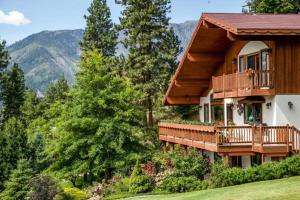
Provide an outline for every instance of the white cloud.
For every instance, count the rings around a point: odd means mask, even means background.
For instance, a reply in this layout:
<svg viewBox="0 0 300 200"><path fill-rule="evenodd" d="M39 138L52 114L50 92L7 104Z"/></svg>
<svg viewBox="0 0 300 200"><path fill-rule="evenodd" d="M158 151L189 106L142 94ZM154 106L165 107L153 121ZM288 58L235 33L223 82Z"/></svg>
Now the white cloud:
<svg viewBox="0 0 300 200"><path fill-rule="evenodd" d="M31 21L24 16L24 14L18 11L12 11L7 14L0 10L0 24L5 24L18 25L22 25L31 23Z"/></svg>

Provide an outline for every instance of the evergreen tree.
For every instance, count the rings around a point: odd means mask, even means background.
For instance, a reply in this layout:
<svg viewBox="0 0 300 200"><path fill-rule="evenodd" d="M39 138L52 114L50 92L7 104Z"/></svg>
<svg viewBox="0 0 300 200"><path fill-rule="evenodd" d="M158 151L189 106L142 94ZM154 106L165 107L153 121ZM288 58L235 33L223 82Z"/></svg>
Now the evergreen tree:
<svg viewBox="0 0 300 200"><path fill-rule="evenodd" d="M0 193L4 188L4 181L8 179L11 167L7 161L9 156L9 153L7 149L7 142L6 138L1 132L0 135Z"/></svg>
<svg viewBox="0 0 300 200"><path fill-rule="evenodd" d="M118 77L113 73L108 70L110 63L110 59L103 57L96 51L82 55L82 62L80 66L80 70L76 77L76 83L74 87L70 92L70 98L63 106L62 114L55 121L55 129L51 130L53 137L52 141L47 145L46 150L48 154L48 159L52 163L49 170L55 172L60 172L56 175L69 178L74 184L78 176L84 175L85 181L106 178L110 178L112 174L115 170L126 170L127 162L134 154L140 151L139 146L138 134L140 134L140 110L136 103L139 98L138 92L134 91L127 80Z"/></svg>
<svg viewBox="0 0 300 200"><path fill-rule="evenodd" d="M283 13L298 13L300 10L300 0L249 0L245 3L247 3L248 10L244 10L245 12L258 13L276 13L274 14Z"/></svg>
<svg viewBox="0 0 300 200"><path fill-rule="evenodd" d="M42 116L44 110L42 102L43 102L42 99L38 98L36 93L32 90L31 89L27 89L25 92L24 102L21 109L22 115L22 117L26 125L30 124L33 120L41 116Z"/></svg>
<svg viewBox="0 0 300 200"><path fill-rule="evenodd" d="M0 41L0 76L1 78L1 73L5 70L7 69L9 62L10 58L7 50L6 49L6 42L4 41Z"/></svg>
<svg viewBox="0 0 300 200"><path fill-rule="evenodd" d="M25 82L24 75L23 71L19 68L17 64L14 64L12 68L5 73L3 75L0 83L1 85L2 90L0 98L2 99L2 107L3 105L2 113L2 117L4 121L11 117L16 117L21 115L21 106L22 106L24 102L25 88Z"/></svg>
<svg viewBox="0 0 300 200"><path fill-rule="evenodd" d="M26 197L30 189L29 182L31 178L33 173L31 168L29 164L26 160L22 159L18 163L17 167L12 173L9 179L5 184L5 189L0 195L0 199L3 200L24 200Z"/></svg>
<svg viewBox="0 0 300 200"><path fill-rule="evenodd" d="M25 128L22 122L14 117L9 119L4 123L3 128L0 135L0 144L1 144L0 148L0 192L2 188L3 190L3 185L1 185L5 180L7 180L12 170L16 168L17 162L20 159L26 158L28 156L27 137Z"/></svg>
<svg viewBox="0 0 300 200"><path fill-rule="evenodd" d="M58 100L64 100L67 98L67 94L69 90L69 87L66 79L65 79L63 75L57 82L53 84L54 83L49 84L48 88L46 92L45 98L45 102L46 102L49 104L53 103Z"/></svg>
<svg viewBox="0 0 300 200"><path fill-rule="evenodd" d="M153 112L155 101L159 100L159 93L165 92L170 79L171 75L175 70L177 65L177 57L181 49L179 48L180 43L173 30L169 28L169 19L167 15L170 10L170 0L127 0L123 2L125 9L122 13L121 24L121 28L127 36L123 42L125 46L129 51L127 62L127 76L129 77L136 88L144 94L142 101L143 105L147 111L147 120L149 127L153 126Z"/></svg>
<svg viewBox="0 0 300 200"><path fill-rule="evenodd" d="M106 0L93 0L90 7L88 9L89 15L84 17L86 20L86 26L84 34L83 41L79 44L81 44L81 48L84 52L86 51L95 49L101 53L105 56L114 56L117 43L117 34L115 30L114 31L114 26L110 18L111 14L108 6L107 5Z"/></svg>

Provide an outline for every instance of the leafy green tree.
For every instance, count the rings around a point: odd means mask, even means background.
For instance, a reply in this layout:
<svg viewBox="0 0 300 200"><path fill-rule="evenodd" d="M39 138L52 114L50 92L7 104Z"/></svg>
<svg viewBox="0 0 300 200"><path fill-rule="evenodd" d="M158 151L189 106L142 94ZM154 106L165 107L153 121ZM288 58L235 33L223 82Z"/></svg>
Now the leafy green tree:
<svg viewBox="0 0 300 200"><path fill-rule="evenodd" d="M21 115L21 106L23 105L25 96L25 82L24 75L23 71L19 68L17 64L14 64L12 68L12 69L5 71L7 72L3 74L0 84L1 84L1 89L2 89L0 98L2 99L2 117L4 121L11 117L17 117Z"/></svg>
<svg viewBox="0 0 300 200"><path fill-rule="evenodd" d="M121 170L126 166L127 162L130 158L141 150L137 137L141 134L140 127L140 109L135 102L139 99L139 94L133 90L128 80L119 77L110 71L110 59L103 57L98 51L92 51L82 55L82 61L80 66L80 70L76 77L76 82L74 87L70 92L70 99L63 105L62 114L57 119L54 125L55 129L51 130L53 137L46 149L51 165L48 171L58 172L56 175L69 178L75 185L77 177L84 175L85 181L89 181L97 179L108 178L117 170Z"/></svg>
<svg viewBox="0 0 300 200"><path fill-rule="evenodd" d="M29 182L32 177L33 172L29 164L26 160L22 159L18 163L17 167L12 173L9 179L5 184L5 189L0 195L0 199L3 200L24 200L27 195L30 189Z"/></svg>
<svg viewBox="0 0 300 200"><path fill-rule="evenodd" d="M126 37L123 42L125 46L129 51L127 62L127 75L138 90L144 94L141 102L147 112L147 120L149 127L153 127L153 113L155 101L160 101L159 94L165 91L169 82L171 75L175 70L177 65L177 57L180 51L180 43L173 30L169 28L169 22L170 18L167 17L168 12L170 12L170 0L127 0L122 2L125 8L120 19L121 24L120 28L124 31Z"/></svg>
<svg viewBox="0 0 300 200"><path fill-rule="evenodd" d="M83 40L80 44L81 48L84 52L86 51L95 49L101 53L105 56L114 56L117 43L117 34L115 30L114 31L114 26L111 20L111 14L108 6L107 5L106 0L93 0L90 7L88 9L89 15L84 17L86 20L86 26L84 34Z"/></svg>
<svg viewBox="0 0 300 200"><path fill-rule="evenodd" d="M258 13L276 13L274 14L281 13L298 13L300 10L300 0L249 0L247 1L246 1L248 9L244 11L247 11L245 12Z"/></svg>

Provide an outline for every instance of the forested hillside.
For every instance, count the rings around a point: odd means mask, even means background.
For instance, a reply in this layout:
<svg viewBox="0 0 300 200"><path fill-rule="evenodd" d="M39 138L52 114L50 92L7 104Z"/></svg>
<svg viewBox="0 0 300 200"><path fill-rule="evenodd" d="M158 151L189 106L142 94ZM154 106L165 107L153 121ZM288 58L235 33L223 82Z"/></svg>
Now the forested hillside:
<svg viewBox="0 0 300 200"><path fill-rule="evenodd" d="M74 82L74 75L78 69L76 65L79 63L80 53L79 43L83 36L83 32L82 28L77 30L45 31L28 36L28 37L9 46L8 49L12 58L12 62L20 63L19 64L25 74L26 84L31 88L35 90L39 90L44 93L48 84L57 81L63 74L70 85ZM170 25L180 40L183 48L185 47L196 24L196 21L186 21L188 22L177 24L172 24ZM123 45L119 42L117 46L117 54L123 53L127 56L127 52ZM118 41L124 40L124 35L121 31Z"/></svg>

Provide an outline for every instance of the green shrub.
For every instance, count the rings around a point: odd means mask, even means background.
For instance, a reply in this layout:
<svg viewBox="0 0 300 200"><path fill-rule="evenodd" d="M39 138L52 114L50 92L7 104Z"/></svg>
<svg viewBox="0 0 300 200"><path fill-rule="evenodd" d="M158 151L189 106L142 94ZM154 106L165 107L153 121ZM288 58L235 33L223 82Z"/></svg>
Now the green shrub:
<svg viewBox="0 0 300 200"><path fill-rule="evenodd" d="M89 194L88 193L77 188L64 188L64 190L63 194L57 195L55 198L55 200L85 200L89 198Z"/></svg>
<svg viewBox="0 0 300 200"><path fill-rule="evenodd" d="M190 154L184 154L186 153L182 151L180 155L174 154L170 156L171 161L173 166L174 173L173 176L180 177L185 177L192 176L197 177L197 178L202 180L207 173L209 173L210 169L210 165L208 159L205 158L198 153L196 149L191 149L189 153Z"/></svg>
<svg viewBox="0 0 300 200"><path fill-rule="evenodd" d="M193 177L169 177L164 180L160 186L160 188L158 189L165 191L175 193L187 192L196 190L201 184L201 183L197 178Z"/></svg>
<svg viewBox="0 0 300 200"><path fill-rule="evenodd" d="M223 187L258 181L270 180L300 175L300 156L294 156L289 158L288 158L279 162L265 163L259 166L249 168L245 169L237 168L227 168L221 163L217 163L213 165L210 181L210 187Z"/></svg>
<svg viewBox="0 0 300 200"><path fill-rule="evenodd" d="M155 183L154 178L146 175L138 175L140 176L135 176L131 177L130 181L129 192L136 194L141 193L151 192L154 188L155 187Z"/></svg>
<svg viewBox="0 0 300 200"><path fill-rule="evenodd" d="M201 181L196 189L197 190L204 190L208 189L210 185L210 181L208 180L204 180L202 181Z"/></svg>
<svg viewBox="0 0 300 200"><path fill-rule="evenodd" d="M190 120L174 119L167 119L165 120L160 120L160 122L169 123L187 124L192 125L196 125L209 126L213 126L216 124L214 123L205 122L195 121Z"/></svg>
<svg viewBox="0 0 300 200"><path fill-rule="evenodd" d="M129 192L130 182L130 178L123 178L123 179L115 184L115 189L116 193Z"/></svg>

